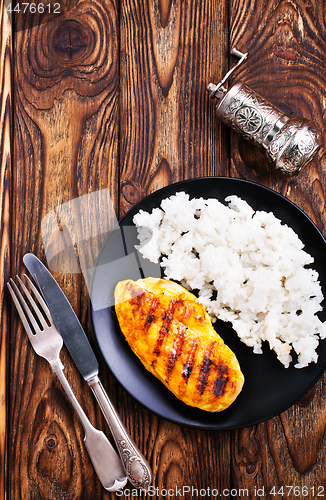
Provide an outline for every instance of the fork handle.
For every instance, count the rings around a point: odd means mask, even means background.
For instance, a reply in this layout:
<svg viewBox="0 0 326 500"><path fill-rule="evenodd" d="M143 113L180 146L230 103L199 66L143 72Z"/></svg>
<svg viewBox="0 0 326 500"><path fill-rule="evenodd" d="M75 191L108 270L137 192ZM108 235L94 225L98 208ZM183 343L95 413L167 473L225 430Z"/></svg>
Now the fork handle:
<svg viewBox="0 0 326 500"><path fill-rule="evenodd" d="M66 378L63 371L63 366L60 359L50 362L53 371L59 379L68 397L80 420L85 432L84 442L88 452L90 459L101 483L106 490L111 491L116 491L124 487L127 482L126 475L121 461L119 457L104 433L95 428L90 422L79 403Z"/></svg>
<svg viewBox="0 0 326 500"><path fill-rule="evenodd" d="M118 451L123 462L127 476L131 484L137 488L145 490L149 489L152 478L151 470L148 463L131 438L114 408L98 376L94 376L88 383L92 390L97 400L105 418L110 428L113 437L117 446Z"/></svg>

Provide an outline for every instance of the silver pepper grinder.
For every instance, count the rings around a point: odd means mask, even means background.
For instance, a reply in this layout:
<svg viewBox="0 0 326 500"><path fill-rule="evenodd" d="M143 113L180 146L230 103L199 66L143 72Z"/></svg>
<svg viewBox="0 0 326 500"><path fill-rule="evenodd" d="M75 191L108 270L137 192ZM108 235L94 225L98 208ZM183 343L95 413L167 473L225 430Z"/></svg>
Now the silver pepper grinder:
<svg viewBox="0 0 326 500"><path fill-rule="evenodd" d="M247 59L249 53L243 53L234 48L230 52L239 59L237 63L225 76L218 85L210 83L207 87L213 97L219 99L216 109L216 114L219 119L246 138L256 144L260 149L264 151L269 162L277 169L288 175L293 175L299 172L313 157L321 145L321 135L313 122L301 117L296 117L284 112L242 82L236 83L227 90L224 84L237 67Z"/></svg>

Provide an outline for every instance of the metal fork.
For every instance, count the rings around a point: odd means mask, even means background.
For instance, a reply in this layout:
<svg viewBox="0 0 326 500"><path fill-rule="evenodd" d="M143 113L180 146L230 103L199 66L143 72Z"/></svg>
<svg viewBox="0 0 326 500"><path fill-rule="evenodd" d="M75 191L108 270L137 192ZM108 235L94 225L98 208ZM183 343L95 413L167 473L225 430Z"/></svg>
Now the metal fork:
<svg viewBox="0 0 326 500"><path fill-rule="evenodd" d="M48 361L53 371L58 377L80 420L85 432L84 442L95 470L103 487L109 491L115 491L124 487L127 481L122 462L104 433L93 427L80 405L73 392L63 372L64 367L60 359L60 353L63 343L63 339L56 328L49 310L43 298L28 276L24 275L28 285L33 293L35 300L22 280L17 276L22 293L12 278L7 285L30 341L36 353ZM28 299L29 305L26 301L24 296Z"/></svg>

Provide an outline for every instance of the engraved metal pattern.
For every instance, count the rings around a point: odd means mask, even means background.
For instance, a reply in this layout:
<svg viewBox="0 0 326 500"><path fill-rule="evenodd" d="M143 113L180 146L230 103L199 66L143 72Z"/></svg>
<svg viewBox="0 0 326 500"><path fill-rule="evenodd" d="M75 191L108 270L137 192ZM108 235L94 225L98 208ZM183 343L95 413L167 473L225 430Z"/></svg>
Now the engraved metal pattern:
<svg viewBox="0 0 326 500"><path fill-rule="evenodd" d="M302 155L306 155L311 153L315 145L315 136L309 131L307 131L304 136L301 137L298 143L298 148Z"/></svg>
<svg viewBox="0 0 326 500"><path fill-rule="evenodd" d="M256 108L249 106L243 106L236 112L235 117L235 121L239 128L249 134L254 133L261 127L262 123L262 117Z"/></svg>
<svg viewBox="0 0 326 500"><path fill-rule="evenodd" d="M133 453L133 447L131 443L126 440L122 435L116 434L116 443L119 449L119 452L124 465L125 470L130 481L136 488L139 488L144 490L148 490L151 483L151 477L147 468L143 462L137 455ZM136 475L140 479L136 479Z"/></svg>
<svg viewBox="0 0 326 500"><path fill-rule="evenodd" d="M239 97L234 98L229 105L227 111L225 115L226 116L228 115L231 119L232 114L236 112L240 107L243 101L243 98L242 100L240 95Z"/></svg>
<svg viewBox="0 0 326 500"><path fill-rule="evenodd" d="M294 174L301 170L310 160L314 155L320 146L321 142L320 133L314 127L312 123L307 120L294 118L289 121L280 132L276 135L267 152L269 159L274 162L276 168L287 174Z"/></svg>
<svg viewBox="0 0 326 500"><path fill-rule="evenodd" d="M226 124L265 151L268 160L276 168L287 174L297 173L309 162L321 145L321 137L314 124L303 118L293 117L278 108L241 82L236 84L227 91L217 106L216 112L218 117Z"/></svg>
<svg viewBox="0 0 326 500"><path fill-rule="evenodd" d="M268 101L252 90L245 84L239 84L234 87L237 94L229 96L227 93L217 111L224 123L241 133L248 139L252 141L259 146L264 146L263 144L266 137L272 131L275 124L281 117L284 113Z"/></svg>
<svg viewBox="0 0 326 500"><path fill-rule="evenodd" d="M274 138L271 142L267 152L268 156L272 161L276 161L277 157L284 147L290 140L291 138L299 128L299 122L295 120L292 120L287 124L276 134Z"/></svg>

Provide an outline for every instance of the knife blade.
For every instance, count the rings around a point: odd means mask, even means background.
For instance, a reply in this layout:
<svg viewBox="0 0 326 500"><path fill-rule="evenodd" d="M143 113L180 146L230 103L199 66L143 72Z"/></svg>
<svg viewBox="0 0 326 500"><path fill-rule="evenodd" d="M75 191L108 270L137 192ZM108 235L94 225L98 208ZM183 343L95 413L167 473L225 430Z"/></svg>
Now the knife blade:
<svg viewBox="0 0 326 500"><path fill-rule="evenodd" d="M99 367L97 359L86 335L71 305L58 284L50 272L34 254L30 253L23 256L24 264L39 285L57 328L61 335L67 348L80 372L90 387L97 401L108 424L115 442L128 478L132 485L145 490L149 488L152 478L151 470L147 462L128 433L110 400L99 378Z"/></svg>

